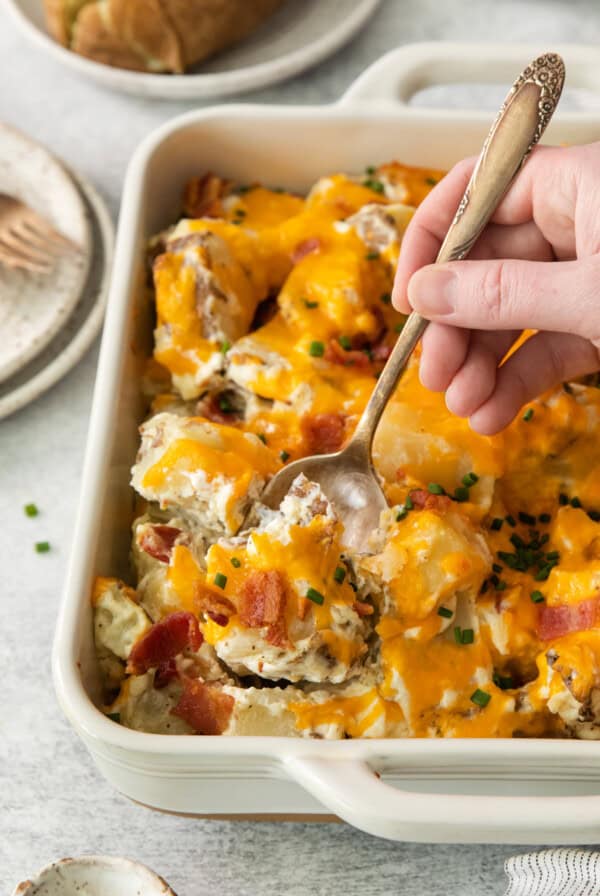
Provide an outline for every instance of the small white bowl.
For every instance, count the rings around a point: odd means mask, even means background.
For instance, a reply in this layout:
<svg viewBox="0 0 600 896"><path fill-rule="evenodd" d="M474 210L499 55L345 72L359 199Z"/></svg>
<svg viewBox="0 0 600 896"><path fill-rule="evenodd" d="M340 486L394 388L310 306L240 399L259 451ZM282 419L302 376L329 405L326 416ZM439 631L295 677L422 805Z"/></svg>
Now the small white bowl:
<svg viewBox="0 0 600 896"><path fill-rule="evenodd" d="M177 896L163 879L146 867L127 858L102 856L84 856L79 858L64 858L42 869L35 878L19 883L11 896Z"/></svg>

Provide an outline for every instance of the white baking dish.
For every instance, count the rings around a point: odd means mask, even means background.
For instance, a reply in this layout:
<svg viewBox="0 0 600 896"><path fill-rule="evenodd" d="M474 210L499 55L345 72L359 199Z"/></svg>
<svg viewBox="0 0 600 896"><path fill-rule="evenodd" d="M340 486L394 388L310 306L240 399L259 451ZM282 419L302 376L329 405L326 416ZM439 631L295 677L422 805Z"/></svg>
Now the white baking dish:
<svg viewBox="0 0 600 896"><path fill-rule="evenodd" d="M113 278L94 400L73 553L54 648L54 675L60 703L104 774L123 794L158 809L197 814L336 814L353 825L380 836L405 840L528 843L595 843L600 841L600 743L556 740L375 740L332 742L274 738L169 737L131 731L106 719L93 704L98 692L89 601L90 583L95 573L127 575L132 500L128 473L138 445L137 426L144 411L138 390L140 366L150 345L148 301L144 293L143 255L147 238L176 219L183 185L190 176L208 169L244 182L256 179L302 191L322 174L334 170L361 171L368 164L394 158L426 166L445 167L478 150L489 126L489 114L411 108L407 100L414 91L435 82L474 81L511 82L527 61L548 48L516 45L424 44L405 47L386 55L362 75L337 105L323 107L223 106L186 114L161 128L146 140L133 157L126 179ZM600 138L600 119L592 114L559 113L548 132L548 142L586 142ZM589 47L556 47L566 58L569 86L599 91L598 52Z"/></svg>

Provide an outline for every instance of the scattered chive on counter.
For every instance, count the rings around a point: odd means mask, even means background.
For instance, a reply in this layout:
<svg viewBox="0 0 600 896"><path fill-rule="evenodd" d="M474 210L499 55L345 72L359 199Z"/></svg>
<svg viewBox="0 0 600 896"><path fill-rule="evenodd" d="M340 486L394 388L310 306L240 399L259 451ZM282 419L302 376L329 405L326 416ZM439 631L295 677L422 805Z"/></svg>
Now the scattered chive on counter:
<svg viewBox="0 0 600 896"><path fill-rule="evenodd" d="M47 541L43 541L35 543L35 551L38 553L46 553L50 551L50 543Z"/></svg>
<svg viewBox="0 0 600 896"><path fill-rule="evenodd" d="M306 593L305 597L314 603L318 605L323 605L324 601L324 596L317 590L312 587L309 587Z"/></svg>
<svg viewBox="0 0 600 896"><path fill-rule="evenodd" d="M219 572L215 576L213 581L216 586L222 589L224 589L226 585L227 581L227 576Z"/></svg>
<svg viewBox="0 0 600 896"><path fill-rule="evenodd" d="M24 513L29 517L35 517L39 515L39 511L35 503L30 503L24 506Z"/></svg>

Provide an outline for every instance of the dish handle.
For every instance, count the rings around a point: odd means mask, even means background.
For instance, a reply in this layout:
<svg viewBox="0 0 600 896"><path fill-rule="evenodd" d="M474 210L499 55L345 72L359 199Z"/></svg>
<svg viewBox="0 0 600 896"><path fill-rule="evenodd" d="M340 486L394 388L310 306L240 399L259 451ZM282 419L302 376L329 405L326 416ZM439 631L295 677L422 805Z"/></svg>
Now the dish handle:
<svg viewBox="0 0 600 896"><path fill-rule="evenodd" d="M559 831L564 843L564 832L569 831L568 843L598 843L600 836L600 795L572 796L500 796L419 792L401 790L387 783L364 761L299 757L286 759L287 772L316 799L343 820L355 827L375 836L392 840L432 842L513 843L555 843Z"/></svg>
<svg viewBox="0 0 600 896"><path fill-rule="evenodd" d="M518 73L527 63L546 51L560 53L566 64L568 88L577 88L595 93L596 109L592 114L597 119L597 105L600 92L600 74L597 49L586 45L565 44L547 47L529 43L475 43L442 41L409 44L388 52L363 72L341 97L339 104L343 106L367 101L406 107L415 93L429 86L456 83L499 84L511 84ZM436 110L448 114L456 114L456 109Z"/></svg>

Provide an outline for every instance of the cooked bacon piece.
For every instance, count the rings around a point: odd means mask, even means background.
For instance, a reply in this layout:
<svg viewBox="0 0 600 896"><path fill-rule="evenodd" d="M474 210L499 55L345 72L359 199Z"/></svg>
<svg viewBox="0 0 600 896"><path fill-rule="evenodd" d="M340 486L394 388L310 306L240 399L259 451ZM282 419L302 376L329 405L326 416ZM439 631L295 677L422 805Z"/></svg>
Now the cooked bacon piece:
<svg viewBox="0 0 600 896"><path fill-rule="evenodd" d="M202 644L203 638L196 616L189 612L182 611L170 614L152 626L148 632L136 641L129 655L127 667L127 673L139 675L145 673L148 669L162 666L182 652L187 649L198 650Z"/></svg>
<svg viewBox="0 0 600 896"><path fill-rule="evenodd" d="M539 611L537 631L541 640L548 641L575 632L588 630L600 623L600 595L573 605L550 606L540 606Z"/></svg>
<svg viewBox="0 0 600 896"><path fill-rule="evenodd" d="M212 422L233 426L239 421L239 415L233 408L227 412L223 410L220 403L223 401L223 396L215 395L210 395L198 401L195 410L195 415L204 417ZM223 406L230 406L229 402Z"/></svg>
<svg viewBox="0 0 600 896"><path fill-rule="evenodd" d="M191 726L198 735L221 735L227 727L235 702L233 697L224 693L217 688L197 679L182 677L183 692L177 705L171 710L172 714L181 718Z"/></svg>
<svg viewBox="0 0 600 896"><path fill-rule="evenodd" d="M255 571L245 582L241 592L239 613L241 621L248 627L259 627L268 626L266 641L276 646L284 646L288 644L287 633L285 624L286 590L285 582L281 573L275 569L267 571Z"/></svg>
<svg viewBox="0 0 600 896"><path fill-rule="evenodd" d="M440 495L434 495L423 489L415 489L410 491L410 497L416 509L423 509L441 512L446 511L452 505L452 501L448 496Z"/></svg>
<svg viewBox="0 0 600 896"><path fill-rule="evenodd" d="M345 366L351 366L361 368L367 368L371 365L368 355L364 352L360 350L352 349L347 350L342 347L337 339L331 339L326 348L324 355L325 360L331 363L339 364Z"/></svg>
<svg viewBox="0 0 600 896"><path fill-rule="evenodd" d="M170 658L166 663L160 665L156 670L154 677L154 688L159 690L167 686L169 682L178 676L178 672L176 662L174 658Z"/></svg>
<svg viewBox="0 0 600 896"><path fill-rule="evenodd" d="M187 183L184 194L184 213L188 218L220 217L224 214L221 200L230 190L231 182L209 173L201 177L193 177Z"/></svg>
<svg viewBox="0 0 600 896"><path fill-rule="evenodd" d="M317 237L311 237L296 245L292 251L291 256L293 263L297 263L303 259L307 255L319 250L321 246L321 240Z"/></svg>
<svg viewBox="0 0 600 896"><path fill-rule="evenodd" d="M140 538L139 543L140 549L154 558L166 564L170 563L173 548L177 539L183 531L175 527L164 525L149 525L144 530Z"/></svg>
<svg viewBox="0 0 600 896"><path fill-rule="evenodd" d="M201 583L196 583L194 587L194 605L198 613L204 613L217 624L225 627L236 611L234 604L225 596L217 594L207 586Z"/></svg>
<svg viewBox="0 0 600 896"><path fill-rule="evenodd" d="M345 415L334 412L304 416L301 422L301 430L306 441L309 454L320 454L331 453L339 450L344 440L345 430Z"/></svg>
<svg viewBox="0 0 600 896"><path fill-rule="evenodd" d="M374 612L374 607L370 604L357 600L351 605L355 611L360 617L364 617L372 615Z"/></svg>

